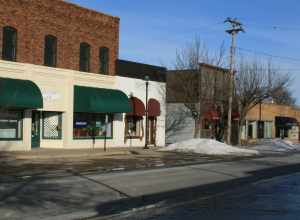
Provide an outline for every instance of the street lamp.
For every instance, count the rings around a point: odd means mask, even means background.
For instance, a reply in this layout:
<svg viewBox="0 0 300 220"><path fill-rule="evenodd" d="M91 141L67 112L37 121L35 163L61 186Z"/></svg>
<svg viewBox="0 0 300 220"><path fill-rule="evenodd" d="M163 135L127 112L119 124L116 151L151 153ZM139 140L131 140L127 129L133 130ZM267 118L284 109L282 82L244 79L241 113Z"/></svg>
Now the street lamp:
<svg viewBox="0 0 300 220"><path fill-rule="evenodd" d="M145 113L146 119L145 134L145 144L144 149L149 149L148 144L148 94L149 80L149 76L147 75L145 76L146 88L146 108Z"/></svg>

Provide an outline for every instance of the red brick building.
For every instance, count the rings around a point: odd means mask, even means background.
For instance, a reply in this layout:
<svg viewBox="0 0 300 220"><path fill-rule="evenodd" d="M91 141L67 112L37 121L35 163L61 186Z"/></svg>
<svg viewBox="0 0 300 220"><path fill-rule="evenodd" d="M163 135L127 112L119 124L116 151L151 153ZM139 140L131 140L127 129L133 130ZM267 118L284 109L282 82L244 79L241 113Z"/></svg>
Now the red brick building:
<svg viewBox="0 0 300 220"><path fill-rule="evenodd" d="M42 0L0 0L0 53L2 55L3 29L6 25L17 29L17 35L16 62L27 63L40 65L44 65L44 48L45 36L49 35L57 37L57 58L56 67L75 70L79 70L80 43L84 42L90 45L90 67L88 72L99 73L100 69L99 58L99 50L104 47L109 49L109 75L115 75L115 64L118 57L119 43L119 18L101 13L59 0L52 0L48 1Z"/></svg>
<svg viewBox="0 0 300 220"><path fill-rule="evenodd" d="M165 69L159 67L126 61L118 60L119 40L119 18L88 9L60 0L0 0L0 150L29 150L37 148L96 148L155 145L164 146L165 142L165 112L163 107L164 97L159 91L164 91L165 85ZM145 79L150 86L147 90L147 99L145 95ZM137 99L142 111L136 111ZM144 110L147 102L148 111Z"/></svg>

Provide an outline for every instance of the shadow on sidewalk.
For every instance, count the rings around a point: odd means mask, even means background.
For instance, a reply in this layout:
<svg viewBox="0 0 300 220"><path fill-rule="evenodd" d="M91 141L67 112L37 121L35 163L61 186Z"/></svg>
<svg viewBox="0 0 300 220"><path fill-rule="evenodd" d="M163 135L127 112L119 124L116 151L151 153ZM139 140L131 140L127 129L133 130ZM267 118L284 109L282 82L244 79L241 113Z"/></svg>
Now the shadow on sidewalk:
<svg viewBox="0 0 300 220"><path fill-rule="evenodd" d="M211 196L233 190L246 185L247 184L256 182L261 180L268 179L279 176L300 172L300 163L295 165L289 165L272 168L268 168L261 170L248 172L249 176L232 180L205 185L171 191L148 195L137 197L130 197L124 198L119 200L98 205L96 209L98 215L90 218L103 217L118 214L135 209L142 208L149 205L157 204L161 202L169 205L186 202Z"/></svg>
<svg viewBox="0 0 300 220"><path fill-rule="evenodd" d="M62 186L61 184L53 183L49 183L45 184L40 182L40 178L30 177L26 181L13 184L9 183L5 184L2 184L2 186L5 190L0 191L0 207L5 207L4 211L10 209L12 213L22 213L25 215L29 215L26 210L30 210L30 208L46 208L50 203L57 204L63 207L82 207L82 201L74 199L70 196L72 187L69 185ZM85 198L88 199L90 195L87 194ZM51 210L48 211L51 212Z"/></svg>

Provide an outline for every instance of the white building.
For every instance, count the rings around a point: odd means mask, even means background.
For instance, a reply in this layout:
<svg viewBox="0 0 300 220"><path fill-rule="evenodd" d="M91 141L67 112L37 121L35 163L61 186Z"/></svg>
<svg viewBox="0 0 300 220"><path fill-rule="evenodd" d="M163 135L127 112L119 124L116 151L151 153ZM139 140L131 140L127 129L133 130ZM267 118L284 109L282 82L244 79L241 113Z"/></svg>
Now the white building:
<svg viewBox="0 0 300 220"><path fill-rule="evenodd" d="M0 150L30 150L34 148L63 148L67 149L82 148L101 148L108 147L145 146L145 112L140 116L141 120L136 122L130 127L138 129L135 137L128 137L128 121L126 115L131 113L131 96L139 99L145 104L145 80L130 77L101 75L89 73L82 73L78 71L46 67L37 65L0 61L0 82L2 95L0 99L2 103L0 127ZM165 137L164 130L165 116L163 92L165 88L165 82L155 81L155 75L149 75L149 115L151 112L151 100L157 100L160 105L160 112L149 118L149 144L163 146ZM138 65L147 66L145 64L133 64Z"/></svg>

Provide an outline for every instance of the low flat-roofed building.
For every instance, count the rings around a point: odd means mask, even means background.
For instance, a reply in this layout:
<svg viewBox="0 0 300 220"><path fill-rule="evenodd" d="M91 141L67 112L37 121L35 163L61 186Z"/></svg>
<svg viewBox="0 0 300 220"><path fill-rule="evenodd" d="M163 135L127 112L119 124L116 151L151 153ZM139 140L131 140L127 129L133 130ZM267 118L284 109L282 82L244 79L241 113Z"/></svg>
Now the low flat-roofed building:
<svg viewBox="0 0 300 220"><path fill-rule="evenodd" d="M300 109L294 106L282 105L271 103L263 103L257 105L249 111L246 117L246 125L243 126L241 135L241 139L245 141L254 141L260 139L285 138L295 142L299 142L299 131L300 113Z"/></svg>

